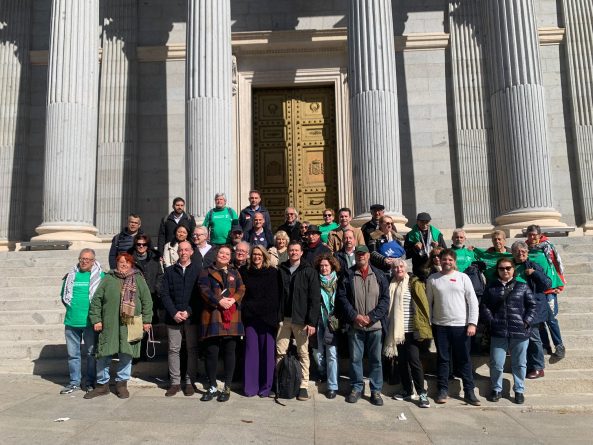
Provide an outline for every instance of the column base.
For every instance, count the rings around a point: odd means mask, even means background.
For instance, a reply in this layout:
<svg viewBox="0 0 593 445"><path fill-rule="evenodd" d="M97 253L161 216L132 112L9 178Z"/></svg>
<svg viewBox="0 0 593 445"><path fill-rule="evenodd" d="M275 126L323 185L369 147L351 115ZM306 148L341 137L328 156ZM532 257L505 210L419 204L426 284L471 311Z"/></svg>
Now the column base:
<svg viewBox="0 0 593 445"><path fill-rule="evenodd" d="M0 239L0 252L2 252L14 250L14 247L15 243L7 240L8 239Z"/></svg>
<svg viewBox="0 0 593 445"><path fill-rule="evenodd" d="M44 224L43 224L34 229L39 234L36 236L31 238L31 241L44 241L49 240L70 241L73 243L72 247L82 244L94 243L101 244L102 240L98 237L96 235L98 231L96 227L88 225Z"/></svg>
<svg viewBox="0 0 593 445"><path fill-rule="evenodd" d="M468 224L461 227L466 233L467 238L490 238L491 233L494 229L494 226L490 224Z"/></svg>
<svg viewBox="0 0 593 445"><path fill-rule="evenodd" d="M517 235L521 235L523 230L529 225L536 224L542 227L555 227L560 228L568 225L560 221L561 215L559 212L551 211L527 211L523 212L518 212L501 215L495 219L497 229L506 231L508 237L514 237Z"/></svg>
<svg viewBox="0 0 593 445"><path fill-rule="evenodd" d="M593 236L593 222L592 220L588 220L581 226L580 227L583 231L583 235L588 236Z"/></svg>
<svg viewBox="0 0 593 445"><path fill-rule="evenodd" d="M398 233L404 234L412 230L405 224L409 221L404 215L393 212L385 212L385 216L389 216L393 219L394 225ZM369 212L354 216L350 224L355 227L360 227L371 219L371 214Z"/></svg>

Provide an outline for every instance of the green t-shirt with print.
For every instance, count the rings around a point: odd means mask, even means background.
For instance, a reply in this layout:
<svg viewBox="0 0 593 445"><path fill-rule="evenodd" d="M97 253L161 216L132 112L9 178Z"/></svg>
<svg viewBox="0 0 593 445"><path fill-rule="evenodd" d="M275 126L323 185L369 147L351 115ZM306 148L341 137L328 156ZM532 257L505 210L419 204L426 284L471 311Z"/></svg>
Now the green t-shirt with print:
<svg viewBox="0 0 593 445"><path fill-rule="evenodd" d="M90 278L91 274L90 272L77 271L73 286L72 298L70 304L66 306L66 312L64 320L64 324L68 326L81 328L89 325L88 315L90 306L89 295ZM63 295L65 283L64 279L61 295Z"/></svg>
<svg viewBox="0 0 593 445"><path fill-rule="evenodd" d="M238 224L238 216L232 208L228 207L220 209L215 208L209 211L206 216L203 225L209 229L210 233L210 242L213 244L221 245L229 242L229 236L232 226Z"/></svg>

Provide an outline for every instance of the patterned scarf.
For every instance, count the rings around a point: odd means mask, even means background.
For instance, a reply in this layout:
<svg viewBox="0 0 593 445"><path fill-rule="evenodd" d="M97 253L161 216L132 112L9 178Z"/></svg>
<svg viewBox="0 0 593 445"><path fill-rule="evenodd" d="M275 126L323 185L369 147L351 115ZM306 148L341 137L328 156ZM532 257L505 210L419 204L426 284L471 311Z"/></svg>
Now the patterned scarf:
<svg viewBox="0 0 593 445"><path fill-rule="evenodd" d="M70 306L73 294L73 289L76 273L79 272L79 265L75 265L71 270L65 277L65 282L62 300L65 305ZM95 293L101 280L101 266L99 262L95 261L90 272L89 293L89 301L91 300Z"/></svg>
<svg viewBox="0 0 593 445"><path fill-rule="evenodd" d="M327 326L328 322L329 315L334 312L335 297L337 286L337 276L335 271L332 271L330 275L326 276L320 275L320 282L322 302L323 302L322 307L321 314L324 326Z"/></svg>
<svg viewBox="0 0 593 445"><path fill-rule="evenodd" d="M120 317L123 324L131 324L133 320L135 312L135 299L137 290L136 279L136 269L132 268L125 274L121 273L116 270L112 273L117 277L124 280L120 294L121 297L120 302Z"/></svg>

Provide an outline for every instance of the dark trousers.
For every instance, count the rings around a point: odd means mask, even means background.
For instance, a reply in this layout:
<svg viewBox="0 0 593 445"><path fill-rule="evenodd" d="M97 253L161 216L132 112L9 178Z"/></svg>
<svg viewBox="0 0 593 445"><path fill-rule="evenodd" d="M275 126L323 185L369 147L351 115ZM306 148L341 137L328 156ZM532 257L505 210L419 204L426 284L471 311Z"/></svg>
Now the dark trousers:
<svg viewBox="0 0 593 445"><path fill-rule="evenodd" d="M412 379L417 394L421 394L427 392L424 388L424 374L420 358L420 352L421 343L414 339L414 332L405 333L405 340L403 344L397 344L398 358L398 365L401 382L404 391L408 393L412 393Z"/></svg>
<svg viewBox="0 0 593 445"><path fill-rule="evenodd" d="M448 380L450 372L450 358L452 352L453 364L454 367L461 375L463 383L464 392L470 392L474 390L474 385L470 354L470 337L466 334L467 326L445 326L433 325L433 335L437 352L437 384L439 391L448 391Z"/></svg>
<svg viewBox="0 0 593 445"><path fill-rule="evenodd" d="M220 348L223 350L224 376L224 381L225 387L230 387L234 372L236 359L235 354L237 338L235 337L211 337L204 340L205 352L205 363L206 371L210 386L213 387L217 386L216 376Z"/></svg>

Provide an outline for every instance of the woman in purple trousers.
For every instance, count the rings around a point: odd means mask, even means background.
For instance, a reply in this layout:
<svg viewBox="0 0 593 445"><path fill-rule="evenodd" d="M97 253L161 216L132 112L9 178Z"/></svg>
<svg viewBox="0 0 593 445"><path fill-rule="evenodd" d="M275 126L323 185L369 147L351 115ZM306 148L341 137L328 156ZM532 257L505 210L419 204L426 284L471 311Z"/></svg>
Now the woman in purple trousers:
<svg viewBox="0 0 593 445"><path fill-rule="evenodd" d="M242 318L245 328L245 351L244 394L249 397L257 395L261 397L268 397L272 388L275 364L275 337L279 322L279 302L280 294L279 275L277 269L271 266L269 253L262 246L254 246L251 251L249 265L241 267L240 272L245 285L246 291L242 301Z"/></svg>

